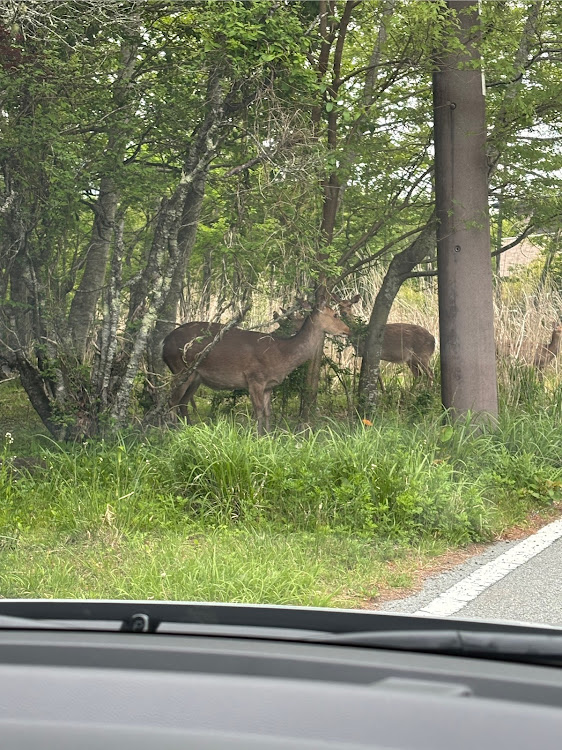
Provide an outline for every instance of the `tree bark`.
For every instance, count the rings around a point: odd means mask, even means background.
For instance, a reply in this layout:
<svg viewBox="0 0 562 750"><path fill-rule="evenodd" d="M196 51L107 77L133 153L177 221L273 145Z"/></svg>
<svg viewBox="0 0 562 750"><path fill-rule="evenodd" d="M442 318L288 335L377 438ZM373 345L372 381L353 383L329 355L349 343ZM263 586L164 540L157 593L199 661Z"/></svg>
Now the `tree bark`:
<svg viewBox="0 0 562 750"><path fill-rule="evenodd" d="M463 52L448 54L441 60L433 81L435 144L436 207L439 224L437 232L442 398L445 408L450 409L453 417L472 411L482 415L497 415L498 406L494 328L493 292L488 207L488 168L486 156L485 104L479 54L469 38L479 21L477 1L448 1L448 7L458 12L459 39L465 47Z"/></svg>
<svg viewBox="0 0 562 750"><path fill-rule="evenodd" d="M99 195L94 208L94 220L90 242L87 253L83 276L72 300L69 316L69 327L74 348L79 360L83 360L86 350L90 329L104 282L119 198L115 183L114 176L123 168L123 154L126 143L126 139L121 131L122 122L114 122L108 138L107 150L110 160L107 172L100 178ZM121 51L122 67L116 82L113 96L114 106L117 111L122 111L126 103L128 89L135 67L137 46L129 43L124 43Z"/></svg>
<svg viewBox="0 0 562 750"><path fill-rule="evenodd" d="M435 222L433 216L414 242L403 251L393 257L374 303L368 325L360 373L358 395L358 405L360 413L366 417L372 416L376 406L380 368L380 360L386 323L393 303L400 288L411 272L435 247Z"/></svg>

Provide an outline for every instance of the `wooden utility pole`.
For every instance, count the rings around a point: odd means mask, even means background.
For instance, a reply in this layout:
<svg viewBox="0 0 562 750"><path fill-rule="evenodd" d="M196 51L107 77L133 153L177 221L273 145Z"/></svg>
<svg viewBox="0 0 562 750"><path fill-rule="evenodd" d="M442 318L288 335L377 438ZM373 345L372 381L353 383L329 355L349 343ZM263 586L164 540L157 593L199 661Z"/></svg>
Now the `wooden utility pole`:
<svg viewBox="0 0 562 750"><path fill-rule="evenodd" d="M494 329L493 288L488 207L488 193L484 83L480 65L480 54L473 44L473 36L479 22L478 3L472 0L450 0L446 6L457 13L458 26L456 32L465 49L439 56L433 80L435 150L436 208L439 223L437 231L442 397L444 406L456 417L469 411L494 417L498 410Z"/></svg>

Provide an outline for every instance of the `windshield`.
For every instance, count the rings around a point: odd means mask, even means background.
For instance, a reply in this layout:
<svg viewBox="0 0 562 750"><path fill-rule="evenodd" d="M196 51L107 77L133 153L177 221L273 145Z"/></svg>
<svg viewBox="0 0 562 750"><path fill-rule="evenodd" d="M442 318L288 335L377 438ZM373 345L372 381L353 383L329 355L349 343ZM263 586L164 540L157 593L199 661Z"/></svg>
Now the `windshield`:
<svg viewBox="0 0 562 750"><path fill-rule="evenodd" d="M19 3L0 0L0 596L4 598L122 599L290 605L562 625L559 571L562 559L562 373L559 354L562 332L562 173L561 4L557 2L443 2L395 0L292 2L153 2L101 0Z"/></svg>

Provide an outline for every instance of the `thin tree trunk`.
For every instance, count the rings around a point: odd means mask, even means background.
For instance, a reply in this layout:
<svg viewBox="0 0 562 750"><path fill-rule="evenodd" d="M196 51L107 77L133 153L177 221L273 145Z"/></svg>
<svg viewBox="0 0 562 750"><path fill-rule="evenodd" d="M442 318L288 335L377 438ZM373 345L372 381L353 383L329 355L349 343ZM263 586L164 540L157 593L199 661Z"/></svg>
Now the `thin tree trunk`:
<svg viewBox="0 0 562 750"><path fill-rule="evenodd" d="M375 408L378 392L377 388L380 371L380 360L386 323L393 303L400 288L411 272L435 247L435 223L432 217L413 243L403 251L394 256L390 264L375 301L368 325L359 379L358 407L363 416L371 417Z"/></svg>
<svg viewBox="0 0 562 750"><path fill-rule="evenodd" d="M488 139L487 146L489 177L498 165L504 145L511 132L514 113L512 109L514 101L523 87L523 78L528 60L532 37L536 32L536 27L543 5L543 0L535 0L529 7L528 15L526 21L514 60L512 80L506 85L503 99L495 119L495 125ZM450 7L455 7L460 3L454 2Z"/></svg>
<svg viewBox="0 0 562 750"><path fill-rule="evenodd" d="M104 284L108 256L114 229L114 224L118 201L118 195L115 189L113 178L109 176L105 176L101 179L98 199L94 209L95 215L91 238L87 253L83 276L72 300L69 317L69 322L74 348L79 359L84 359L90 329L94 316L98 300Z"/></svg>
<svg viewBox="0 0 562 750"><path fill-rule="evenodd" d="M72 301L69 316L69 327L74 348L79 360L83 360L86 350L90 330L98 302L104 283L119 197L115 184L115 175L123 168L123 156L127 141L116 122L108 135L107 151L110 157L110 164L106 173L101 178L98 197L94 210L94 221L82 279ZM124 42L121 51L122 67L115 84L113 99L116 111L120 111L125 107L128 96L128 89L135 67L137 46L128 42Z"/></svg>
<svg viewBox="0 0 562 750"><path fill-rule="evenodd" d="M327 257L325 248L329 248L333 241L338 211L341 204L343 189L337 172L333 171L322 181L323 197L323 209L321 229L322 246L317 259L321 264ZM317 404L324 343L324 335L317 350L308 364L304 390L301 396L300 415L300 423L308 423L315 415ZM352 11L357 4L354 0L346 0L339 25L332 68L331 83L327 92L332 105L336 102L341 82L341 66L344 46ZM327 71L331 44L328 40L335 30L332 25L336 21L331 19L329 29L326 25L327 4L321 0L320 4L321 18L321 32L323 39L318 68L319 81L323 78ZM338 121L337 106L332 106L327 117L327 143L329 149L335 150L337 146L337 127ZM316 303L324 301L326 294L327 274L322 271L319 276L316 298ZM313 122L319 123L322 109L316 107L313 113Z"/></svg>
<svg viewBox="0 0 562 750"><path fill-rule="evenodd" d="M178 236L179 261L174 274L160 314L160 318L156 324L151 339L149 358L151 363L150 368L153 373L162 372L161 344L166 335L173 329L177 316L178 307L182 294L187 269L195 242L200 213L203 202L208 170L204 170L194 181L187 195L183 211L181 226Z"/></svg>
<svg viewBox="0 0 562 750"><path fill-rule="evenodd" d="M116 230L109 278L106 291L103 296L104 302L104 313L100 336L99 352L92 380L96 385L96 390L99 395L101 408L105 409L109 403L111 374L117 349L117 331L119 320L121 301L122 275L122 263L124 252L123 234L125 218L122 214L116 221Z"/></svg>
<svg viewBox="0 0 562 750"><path fill-rule="evenodd" d="M222 95L219 71L215 70L210 73L208 89L210 104L209 112L192 145L189 156L183 168L179 183L170 199L163 199L158 223L149 256L143 273L131 295L129 322L139 321L137 330L125 353L126 367L117 391L111 412L118 425L126 423L134 378L137 373L141 357L145 353L149 337L158 319L162 317L162 311L168 297L171 303L184 274L184 267L180 275L178 270L187 252L191 251L195 238L197 219L209 165L216 154L220 143L220 133L225 111L225 99ZM199 197L187 212L191 219L186 227L183 249L179 248L179 238L185 215L187 199L190 193ZM169 296L175 278L176 290ZM167 323L168 329L173 328L173 324Z"/></svg>

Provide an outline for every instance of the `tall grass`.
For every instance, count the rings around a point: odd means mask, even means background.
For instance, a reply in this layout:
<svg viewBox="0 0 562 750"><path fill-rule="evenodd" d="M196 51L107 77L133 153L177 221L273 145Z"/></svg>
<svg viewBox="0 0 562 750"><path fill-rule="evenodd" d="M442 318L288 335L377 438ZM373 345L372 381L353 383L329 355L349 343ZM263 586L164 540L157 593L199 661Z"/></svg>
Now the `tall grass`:
<svg viewBox="0 0 562 750"><path fill-rule="evenodd" d="M562 433L556 424L561 403L541 414L504 416L496 432L478 433L469 422L444 427L442 421L427 418L412 424L400 418L354 429L324 428L309 436L283 433L257 439L251 431L224 419L214 426L197 426L173 432L154 440L121 439L113 443L94 442L62 450L46 448L42 452L47 469L15 478L6 461L0 473L0 526L9 532L55 527L63 532L92 533L108 524L126 532L181 528L190 525L206 528L249 526L289 531L355 534L407 542L438 536L455 545L491 536L499 514L510 514L511 495L533 504L549 503L556 495L562 470Z"/></svg>
<svg viewBox="0 0 562 750"><path fill-rule="evenodd" d="M560 398L553 409L533 414L504 414L496 431L485 433L469 421L448 426L442 419L418 419L416 424L398 415L374 426L324 428L309 436L282 433L257 439L252 432L225 419L213 426L194 426L144 440L126 436L112 442L92 442L63 449L49 442L42 450L43 470L14 472L10 465L13 445L5 442L0 477L0 596L86 596L246 601L350 606L377 595L380 586L406 585L412 581L405 550L430 549L434 551L492 538L496 533L524 519L530 510L545 510L562 497L562 432L559 428ZM399 559L390 569L384 561Z"/></svg>

